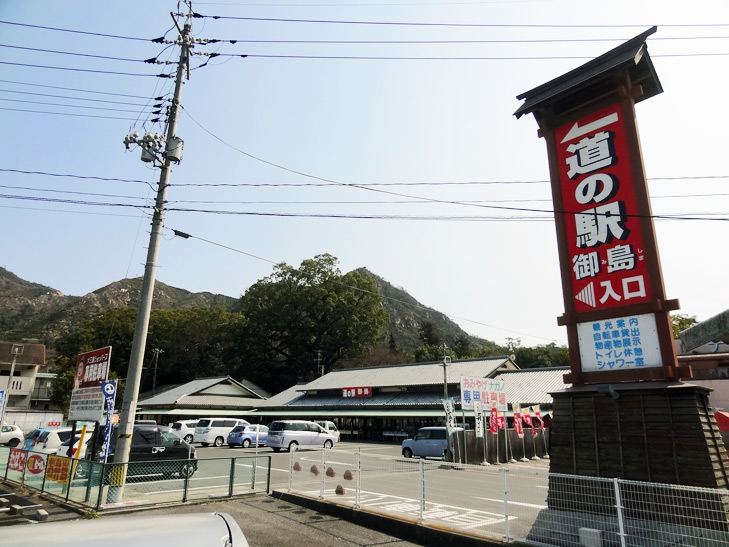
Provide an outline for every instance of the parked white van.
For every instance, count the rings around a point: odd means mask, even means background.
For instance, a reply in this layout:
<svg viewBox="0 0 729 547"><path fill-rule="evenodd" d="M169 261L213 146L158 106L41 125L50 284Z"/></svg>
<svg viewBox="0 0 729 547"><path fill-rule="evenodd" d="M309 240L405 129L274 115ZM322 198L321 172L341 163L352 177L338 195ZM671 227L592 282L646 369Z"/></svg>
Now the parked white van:
<svg viewBox="0 0 729 547"><path fill-rule="evenodd" d="M272 422L269 426L268 437L266 442L267 446L272 448L274 452L278 452L282 448L286 448L290 451L301 447L307 447L311 446L316 447L331 448L337 441L336 437L314 422L298 420L283 420Z"/></svg>
<svg viewBox="0 0 729 547"><path fill-rule="evenodd" d="M199 419L196 425L194 435L193 442L199 443L203 446L207 446L211 444L218 447L223 445L232 429L239 425L249 425L248 421L242 419L230 418L212 418L203 418Z"/></svg>
<svg viewBox="0 0 729 547"><path fill-rule="evenodd" d="M337 428L335 424L331 421L319 420L313 420L323 428L329 433L335 436L337 442L341 441L340 440L340 433Z"/></svg>

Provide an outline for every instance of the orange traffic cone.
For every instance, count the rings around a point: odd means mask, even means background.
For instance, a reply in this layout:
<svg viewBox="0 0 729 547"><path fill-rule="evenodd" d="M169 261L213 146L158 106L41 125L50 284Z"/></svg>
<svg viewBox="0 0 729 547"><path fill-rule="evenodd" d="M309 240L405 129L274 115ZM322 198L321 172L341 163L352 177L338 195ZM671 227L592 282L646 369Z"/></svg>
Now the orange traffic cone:
<svg viewBox="0 0 729 547"><path fill-rule="evenodd" d="M340 485L337 485L335 492L338 495L342 495L346 494L346 490Z"/></svg>
<svg viewBox="0 0 729 547"><path fill-rule="evenodd" d="M336 474L335 470L331 467L329 467L326 472L326 475L329 477L335 477L336 475Z"/></svg>
<svg viewBox="0 0 729 547"><path fill-rule="evenodd" d="M320 472L316 465L312 465L310 469L310 470L313 474L318 476L320 473Z"/></svg>
<svg viewBox="0 0 729 547"><path fill-rule="evenodd" d="M353 474L350 470L346 470L343 476L344 479L347 480L353 480L354 478Z"/></svg>

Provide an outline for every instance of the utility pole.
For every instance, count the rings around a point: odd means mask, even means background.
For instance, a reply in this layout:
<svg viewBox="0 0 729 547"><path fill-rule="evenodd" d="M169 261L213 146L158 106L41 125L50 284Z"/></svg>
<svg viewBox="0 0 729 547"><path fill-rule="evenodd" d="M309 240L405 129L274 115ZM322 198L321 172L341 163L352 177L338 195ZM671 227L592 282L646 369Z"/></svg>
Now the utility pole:
<svg viewBox="0 0 729 547"><path fill-rule="evenodd" d="M152 386L152 395L155 395L156 385L157 368L159 356L160 353L164 353L164 350L155 347L152 351L154 355L153 377Z"/></svg>
<svg viewBox="0 0 729 547"><path fill-rule="evenodd" d="M158 160L161 165L161 171L153 217L146 263L126 382L124 400L121 412L114 458L114 464L127 464L129 457L143 364L156 272L156 265L163 226L164 212L172 162L180 162L181 156L182 142L176 134L184 76L189 77L189 61L192 44L191 31L191 17L181 30L174 14L170 13L180 33L179 43L181 48L176 75L174 95L169 113L168 126L165 145L160 158L155 153L158 136L147 134L141 140L137 140L137 134L127 136L124 141L127 146L131 143L141 144L143 161ZM123 466L122 474L114 481L114 485L109 489L109 497L112 502L121 500L126 476L126 466Z"/></svg>
<svg viewBox="0 0 729 547"><path fill-rule="evenodd" d="M4 401L0 402L0 425L4 424L5 411L9 404L9 395L13 379L17 359L18 355L23 355L24 345L20 344L13 344L11 348L11 353L13 356L11 366L4 396Z"/></svg>

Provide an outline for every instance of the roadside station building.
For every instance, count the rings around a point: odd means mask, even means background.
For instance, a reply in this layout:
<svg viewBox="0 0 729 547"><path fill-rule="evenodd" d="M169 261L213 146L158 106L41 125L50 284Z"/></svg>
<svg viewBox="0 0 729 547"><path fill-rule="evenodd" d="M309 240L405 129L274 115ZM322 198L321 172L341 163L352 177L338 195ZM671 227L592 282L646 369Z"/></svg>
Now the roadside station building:
<svg viewBox="0 0 729 547"><path fill-rule="evenodd" d="M377 367L335 370L311 382L294 386L261 403L251 414L260 418L263 424L276 419L326 419L336 423L343 438L392 441L399 441L413 434L420 427L446 424L443 403L445 384L448 396L454 398L457 421L474 427L473 411L460 411L460 380L462 376L504 380L507 402L525 405L541 405L543 416L549 417L551 406L550 391L564 390L563 375L569 368L549 368L520 370L509 357L492 357L488 358L453 361L445 369L442 362L419 363Z"/></svg>

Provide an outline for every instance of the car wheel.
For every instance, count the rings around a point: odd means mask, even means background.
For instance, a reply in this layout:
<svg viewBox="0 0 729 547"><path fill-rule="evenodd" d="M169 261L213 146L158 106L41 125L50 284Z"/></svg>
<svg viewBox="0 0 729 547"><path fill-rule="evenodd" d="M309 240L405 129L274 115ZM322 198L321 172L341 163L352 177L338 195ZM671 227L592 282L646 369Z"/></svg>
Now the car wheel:
<svg viewBox="0 0 729 547"><path fill-rule="evenodd" d="M288 449L290 452L298 448L298 442L294 441L293 441L288 445Z"/></svg>
<svg viewBox="0 0 729 547"><path fill-rule="evenodd" d="M223 445L224 441L225 440L221 437L216 437L215 441L214 442L214 446L219 447Z"/></svg>
<svg viewBox="0 0 729 547"><path fill-rule="evenodd" d="M282 449L279 447L272 447L273 452L278 452Z"/></svg>
<svg viewBox="0 0 729 547"><path fill-rule="evenodd" d="M333 442L330 440L326 440L324 443L324 448L327 449L331 449L333 446Z"/></svg>
<svg viewBox="0 0 729 547"><path fill-rule="evenodd" d="M251 441L248 439L244 439L242 444L243 448L249 448L251 444Z"/></svg>
<svg viewBox="0 0 729 547"><path fill-rule="evenodd" d="M412 458L413 454L412 450L409 448L404 448L402 451L402 455L406 458Z"/></svg>
<svg viewBox="0 0 729 547"><path fill-rule="evenodd" d="M209 446L209 443L203 442L201 442L201 444L204 448L205 447Z"/></svg>
<svg viewBox="0 0 729 547"><path fill-rule="evenodd" d="M189 444L191 444L193 441L193 435L192 435L189 434L184 437L184 441Z"/></svg>
<svg viewBox="0 0 729 547"><path fill-rule="evenodd" d="M12 438L8 443L8 445L12 448L13 448L17 447L20 442L19 439L15 438Z"/></svg>
<svg viewBox="0 0 729 547"><path fill-rule="evenodd" d="M179 470L179 474L181 478L190 478L194 474L195 470L193 466L188 464L189 463L185 463L183 464L182 464Z"/></svg>

